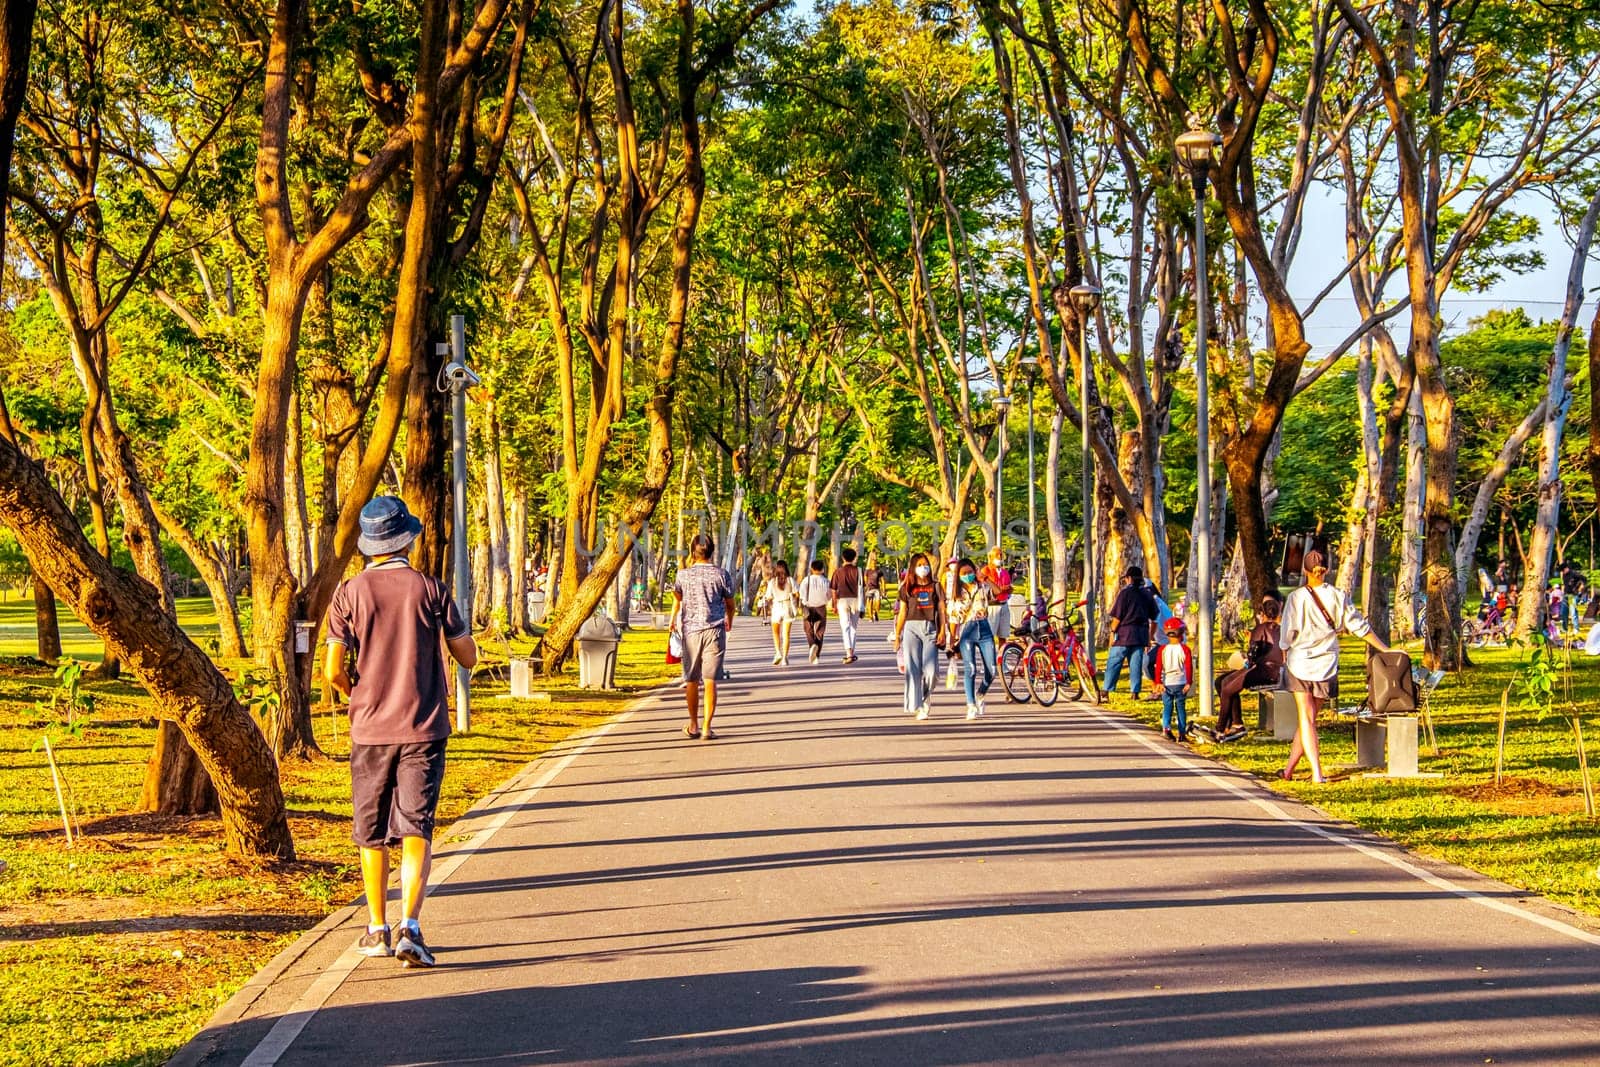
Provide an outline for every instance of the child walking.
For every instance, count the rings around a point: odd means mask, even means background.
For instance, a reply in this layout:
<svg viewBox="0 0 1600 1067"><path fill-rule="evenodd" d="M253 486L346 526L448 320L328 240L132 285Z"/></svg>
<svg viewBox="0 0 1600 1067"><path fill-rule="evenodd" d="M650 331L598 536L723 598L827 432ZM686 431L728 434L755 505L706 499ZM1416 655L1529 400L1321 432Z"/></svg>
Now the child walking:
<svg viewBox="0 0 1600 1067"><path fill-rule="evenodd" d="M1171 617L1164 624L1167 642L1161 649L1158 658L1158 676L1162 686L1162 726L1164 737L1174 740L1172 725L1175 711L1177 722L1176 741L1187 741L1186 699L1193 686L1193 667L1191 651L1184 642L1184 625L1178 617Z"/></svg>

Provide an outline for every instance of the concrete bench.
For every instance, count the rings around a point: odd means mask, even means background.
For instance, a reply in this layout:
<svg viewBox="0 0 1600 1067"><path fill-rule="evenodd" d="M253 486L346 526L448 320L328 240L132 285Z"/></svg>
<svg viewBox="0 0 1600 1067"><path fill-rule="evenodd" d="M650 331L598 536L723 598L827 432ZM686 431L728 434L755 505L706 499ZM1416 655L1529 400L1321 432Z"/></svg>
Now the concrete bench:
<svg viewBox="0 0 1600 1067"><path fill-rule="evenodd" d="M1258 729L1264 733L1270 729L1276 740L1292 740L1298 727L1298 713L1293 693L1283 688L1257 688L1249 691L1255 692L1258 698Z"/></svg>

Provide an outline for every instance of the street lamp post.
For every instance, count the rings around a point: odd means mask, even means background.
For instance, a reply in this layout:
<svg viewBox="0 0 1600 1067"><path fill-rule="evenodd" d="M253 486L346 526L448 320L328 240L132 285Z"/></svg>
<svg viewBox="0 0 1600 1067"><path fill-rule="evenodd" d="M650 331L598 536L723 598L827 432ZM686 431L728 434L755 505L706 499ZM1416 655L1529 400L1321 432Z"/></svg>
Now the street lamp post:
<svg viewBox="0 0 1600 1067"><path fill-rule="evenodd" d="M994 404L998 420L997 428L999 440L997 455L995 494L995 510L994 521L995 545L1003 549L1003 470L1008 442L1007 427L1007 418L1012 402L1010 397L1002 393L996 397Z"/></svg>
<svg viewBox="0 0 1600 1067"><path fill-rule="evenodd" d="M1098 577L1095 568L1092 515L1094 478L1091 439L1090 383L1092 362L1089 354L1087 324L1101 302L1102 292L1098 287L1085 283L1073 287L1070 292L1074 307L1079 312L1080 334L1080 368L1079 383L1081 446L1081 504L1082 526L1081 543L1084 571L1084 644L1093 665L1095 648L1095 619Z"/></svg>
<svg viewBox="0 0 1600 1067"><path fill-rule="evenodd" d="M1194 196L1194 268L1196 283L1196 365L1197 501L1195 558L1199 593L1199 713L1202 718L1213 715L1214 691L1211 683L1214 676L1212 559L1213 552L1210 507L1212 476L1209 433L1207 310L1208 300L1206 240L1204 216L1207 178L1222 140L1219 134L1204 128L1198 118L1190 118L1190 129L1176 138L1178 160L1191 172Z"/></svg>
<svg viewBox="0 0 1600 1067"><path fill-rule="evenodd" d="M1037 530L1036 495L1034 402L1035 379L1039 364L1037 357L1024 354L1019 361L1026 377L1028 388L1028 489L1029 568L1028 601L1030 607L1037 600L1039 588L1037 575L1039 567Z"/></svg>
<svg viewBox="0 0 1600 1067"><path fill-rule="evenodd" d="M450 359L444 370L445 387L451 396L453 503L453 528L451 537L453 553L452 574L456 604L463 618L470 620L472 607L471 571L467 543L467 390L481 381L467 366L464 315L452 315L451 320L451 342L439 344L435 352ZM456 731L464 733L470 730L470 670L459 666L456 671Z"/></svg>

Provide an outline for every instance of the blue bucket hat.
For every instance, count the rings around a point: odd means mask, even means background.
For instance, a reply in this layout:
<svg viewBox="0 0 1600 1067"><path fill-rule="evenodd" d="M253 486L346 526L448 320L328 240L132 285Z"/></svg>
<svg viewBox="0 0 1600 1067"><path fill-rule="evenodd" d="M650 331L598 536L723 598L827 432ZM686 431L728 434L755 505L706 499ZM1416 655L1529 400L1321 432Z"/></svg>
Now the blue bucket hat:
<svg viewBox="0 0 1600 1067"><path fill-rule="evenodd" d="M422 531L422 524L413 516L400 498L392 496L377 496L362 508L359 520L361 532L358 541L358 550L368 557L397 553L409 546Z"/></svg>

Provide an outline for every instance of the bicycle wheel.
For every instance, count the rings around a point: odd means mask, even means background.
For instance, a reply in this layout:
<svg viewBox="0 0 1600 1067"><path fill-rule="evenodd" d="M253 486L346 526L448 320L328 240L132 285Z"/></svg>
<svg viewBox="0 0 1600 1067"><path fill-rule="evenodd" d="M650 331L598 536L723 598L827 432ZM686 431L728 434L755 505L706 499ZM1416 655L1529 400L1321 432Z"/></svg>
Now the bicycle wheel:
<svg viewBox="0 0 1600 1067"><path fill-rule="evenodd" d="M1053 661L1048 649L1036 645L1028 650L1026 661L1026 679L1028 688L1034 699L1043 707L1053 706L1059 695L1059 685Z"/></svg>
<svg viewBox="0 0 1600 1067"><path fill-rule="evenodd" d="M1070 662L1058 676L1058 686L1064 686L1067 699L1071 701L1080 701L1084 699L1086 691L1081 673L1077 671L1077 656L1075 647ZM1058 654L1065 654L1067 650L1065 646L1060 646Z"/></svg>
<svg viewBox="0 0 1600 1067"><path fill-rule="evenodd" d="M1016 703L1027 703L1031 698L1025 675L1026 648L1022 643L1014 641L1006 641L1002 647L999 662L1000 679L1008 701Z"/></svg>
<svg viewBox="0 0 1600 1067"><path fill-rule="evenodd" d="M1077 675L1080 692L1079 699L1083 699L1083 694L1087 694L1095 706L1104 703L1104 695L1101 689L1099 679L1083 649L1080 647L1074 650L1073 663L1073 671Z"/></svg>

